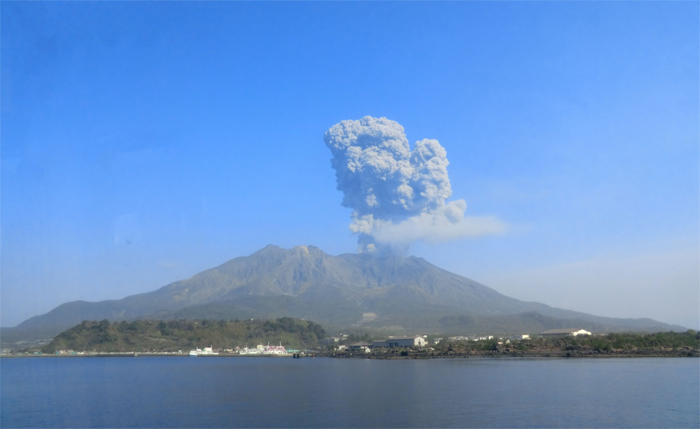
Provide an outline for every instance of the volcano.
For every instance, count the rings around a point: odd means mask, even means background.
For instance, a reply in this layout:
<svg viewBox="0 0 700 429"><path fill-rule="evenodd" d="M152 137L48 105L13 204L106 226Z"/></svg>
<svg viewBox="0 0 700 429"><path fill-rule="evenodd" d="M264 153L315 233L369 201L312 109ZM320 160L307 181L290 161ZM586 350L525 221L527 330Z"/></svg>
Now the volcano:
<svg viewBox="0 0 700 429"><path fill-rule="evenodd" d="M299 246L289 249L270 245L246 257L239 257L187 279L172 283L154 291L120 299L96 302L76 301L63 304L43 315L32 317L11 330L57 332L86 320L183 319L227 319L294 317L315 321L329 328L348 329L354 328L407 333L431 332L450 333L536 333L547 329L579 327L596 332L685 330L685 328L648 319L622 319L596 316L507 297L482 284L434 266L422 258L394 256L380 257L364 254L328 255L315 246Z"/></svg>

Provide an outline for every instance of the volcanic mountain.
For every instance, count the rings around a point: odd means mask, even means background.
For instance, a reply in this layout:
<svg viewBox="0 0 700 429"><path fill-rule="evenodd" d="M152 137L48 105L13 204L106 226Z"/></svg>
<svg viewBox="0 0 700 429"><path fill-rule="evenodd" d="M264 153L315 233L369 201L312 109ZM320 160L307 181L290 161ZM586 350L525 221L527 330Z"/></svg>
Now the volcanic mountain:
<svg viewBox="0 0 700 429"><path fill-rule="evenodd" d="M387 332L534 333L547 329L576 326L596 331L663 330L684 330L679 326L673 326L647 319L614 319L554 308L537 302L525 302L505 296L486 286L436 267L422 258L393 256L377 257L366 254L345 254L333 257L312 246L298 246L288 250L270 245L247 257L239 257L187 279L172 283L152 292L130 296L122 299L96 302L75 301L63 304L43 315L32 317L12 330L39 330L57 332L86 320L108 319L114 321L151 318L160 319L223 319L268 318L288 316L312 320L333 328L363 328Z"/></svg>

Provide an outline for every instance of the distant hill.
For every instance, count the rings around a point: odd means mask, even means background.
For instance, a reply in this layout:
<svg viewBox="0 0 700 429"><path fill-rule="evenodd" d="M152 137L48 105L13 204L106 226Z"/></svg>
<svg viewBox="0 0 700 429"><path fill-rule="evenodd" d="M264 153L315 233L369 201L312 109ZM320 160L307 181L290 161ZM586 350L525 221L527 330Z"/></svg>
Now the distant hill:
<svg viewBox="0 0 700 429"><path fill-rule="evenodd" d="M287 348L299 350L318 346L319 342L326 334L322 327L316 323L288 318L282 318L277 320L259 321L212 321L204 320L140 321L111 323L107 320L99 321L86 321L57 335L50 343L42 348L43 353L52 353L61 350L112 352L127 352L166 351L170 352L185 351L198 347L213 346L217 348L254 347L258 344L281 344Z"/></svg>
<svg viewBox="0 0 700 429"><path fill-rule="evenodd" d="M649 319L625 319L609 318L555 308L537 302L526 302L507 297L484 285L436 267L422 258L393 256L377 257L366 254L345 254L333 257L312 246L300 246L288 249L270 245L247 257L239 257L187 279L175 282L152 292L130 296L123 299L94 302L76 301L63 304L43 315L32 317L15 328L3 329L3 335L17 332L54 331L53 335L84 320L134 320L140 318L173 319L216 319L297 317L322 323L331 328L355 327L390 332L461 332L465 333L492 332L514 333L574 326L578 326L598 332L638 330L651 331L685 331L684 327L666 324Z"/></svg>

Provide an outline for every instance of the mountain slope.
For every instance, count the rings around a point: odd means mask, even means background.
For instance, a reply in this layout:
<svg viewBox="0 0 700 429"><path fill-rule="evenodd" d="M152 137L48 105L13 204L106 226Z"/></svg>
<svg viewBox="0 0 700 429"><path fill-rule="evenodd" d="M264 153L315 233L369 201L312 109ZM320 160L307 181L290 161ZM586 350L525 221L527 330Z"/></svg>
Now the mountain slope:
<svg viewBox="0 0 700 429"><path fill-rule="evenodd" d="M247 257L239 257L187 279L172 283L152 292L130 296L123 299L94 302L77 301L63 304L46 314L31 318L19 325L18 329L73 326L85 320L131 320L137 318L264 318L290 316L303 318L336 326L348 326L355 324L377 329L389 327L414 330L445 327L440 322L441 318L452 315L472 315L496 325L499 317L517 324L517 319L509 316L535 312L545 317L590 323L601 329L615 330L634 329L658 330L683 329L647 319L618 319L601 317L550 307L540 303L520 301L503 295L474 281L438 268L421 258L392 256L380 258L365 254L349 254L331 256L312 246L299 246L288 250L270 245ZM363 313L376 314L362 323Z"/></svg>

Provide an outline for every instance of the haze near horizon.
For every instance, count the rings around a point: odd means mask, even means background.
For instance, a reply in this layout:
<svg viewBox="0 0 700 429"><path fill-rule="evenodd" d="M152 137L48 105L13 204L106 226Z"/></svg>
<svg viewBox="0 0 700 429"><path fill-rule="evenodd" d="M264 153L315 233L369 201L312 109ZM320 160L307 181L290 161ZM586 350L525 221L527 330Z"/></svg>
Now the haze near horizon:
<svg viewBox="0 0 700 429"><path fill-rule="evenodd" d="M609 317L644 317L700 329L699 96L698 3L15 3L2 6L2 120L0 325L10 327L68 301L116 299L154 289L272 244L286 248L312 244L331 254L355 252L371 248L419 256L444 269L475 280L514 298ZM342 121L359 121L366 117L382 122L383 130L403 129L396 188L411 194L389 212L372 211L375 203L398 201L363 188L362 205L349 199L329 161L334 140L323 135ZM464 219L487 220L480 230L444 228ZM410 221L408 229L356 223L369 215L395 226ZM420 229L426 219L442 228Z"/></svg>

